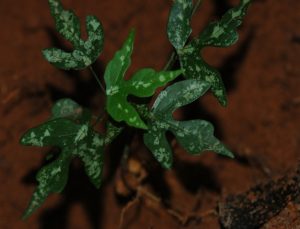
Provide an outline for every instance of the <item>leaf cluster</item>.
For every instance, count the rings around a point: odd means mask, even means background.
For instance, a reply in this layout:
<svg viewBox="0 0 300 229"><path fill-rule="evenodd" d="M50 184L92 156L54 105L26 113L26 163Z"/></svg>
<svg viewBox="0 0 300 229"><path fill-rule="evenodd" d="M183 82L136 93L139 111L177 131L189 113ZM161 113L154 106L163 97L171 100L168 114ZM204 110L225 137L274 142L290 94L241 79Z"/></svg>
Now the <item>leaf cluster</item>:
<svg viewBox="0 0 300 229"><path fill-rule="evenodd" d="M178 121L173 118L174 111L197 100L210 89L222 105L226 106L226 93L220 75L217 70L207 64L201 55L201 50L206 46L226 47L235 43L238 39L237 28L241 23L251 0L241 0L239 5L231 9L218 21L210 23L198 37L190 38L192 30L190 23L194 11L197 5L191 0L175 0L171 8L167 28L167 35L180 61L180 69L174 69L170 68L157 71L151 68L144 68L137 70L127 81L125 77L126 71L130 67L132 54L134 45L135 31L131 31L121 47L107 65L103 78L105 85L105 95L106 100L105 109L107 113L113 121L105 120L107 127L105 133L100 133L94 129L101 117L100 115L94 123L94 117L88 109L84 108L69 98L61 99L54 104L51 115L47 121L27 131L21 138L21 144L40 147L49 146L59 147L61 153L45 166L41 168L37 175L38 185L23 218L30 216L46 199L49 194L61 192L66 185L68 178L68 171L72 160L75 156L82 161L87 175L96 188L100 188L104 161L103 156L105 146L109 144L123 131L125 126L142 130L144 142L153 155L164 168L172 168L173 153L166 136L167 132L171 132L180 145L190 154L200 154L204 151L212 151L229 157L233 157L232 153L214 136L214 129L211 123L204 120L190 120ZM92 69L92 65L98 58L103 49L104 39L103 28L100 21L94 16L86 16L86 30L89 37L85 40L81 39L80 20L73 11L65 10L59 0L49 0L50 9L58 32L73 45L73 51L69 52L54 47L43 50L43 54L46 60L58 68L68 70L78 70L86 68L90 68L97 82L104 88L101 81ZM150 108L147 103L137 103L131 100L129 96L141 98L151 98L159 88L163 88ZM180 75L184 76L183 80L172 83Z"/></svg>

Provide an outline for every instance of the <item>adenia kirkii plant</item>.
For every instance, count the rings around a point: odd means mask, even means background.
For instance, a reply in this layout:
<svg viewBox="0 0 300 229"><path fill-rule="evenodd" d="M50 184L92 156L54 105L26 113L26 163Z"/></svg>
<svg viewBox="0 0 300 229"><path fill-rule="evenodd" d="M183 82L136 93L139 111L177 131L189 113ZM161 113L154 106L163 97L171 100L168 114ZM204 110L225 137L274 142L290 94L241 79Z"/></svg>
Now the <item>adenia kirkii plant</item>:
<svg viewBox="0 0 300 229"><path fill-rule="evenodd" d="M104 35L101 23L95 16L86 16L86 22L87 40L82 39L79 19L71 10L65 10L59 0L49 0L50 9L58 32L73 45L73 51L67 52L57 48L50 48L43 50L43 55L47 61L59 69L70 70L78 70L89 68L106 97L105 110L112 119L105 120L106 131L100 134L95 128L102 120L103 113L95 118L88 109L82 107L74 101L68 98L60 99L53 105L51 115L47 121L27 131L20 140L21 144L33 146L55 146L61 150L57 157L40 169L37 175L38 184L31 201L23 217L27 218L42 204L51 193L60 193L67 184L70 163L74 157L81 159L87 175L96 188L100 188L104 161L104 149L128 126L134 129L142 129L144 143L163 168L171 169L173 159L171 146L166 137L166 131L172 133L180 145L190 154L197 155L208 150L229 157L234 156L214 135L214 128L209 122L202 120L194 120L178 121L173 118L174 111L198 99L210 90L222 106L226 106L227 102L225 89L219 73L216 69L207 64L201 55L201 50L207 46L226 47L233 45L238 39L237 27L241 25L243 19L251 0L241 0L239 5L226 12L220 20L211 23L195 38L190 37L192 30L190 23L191 19L201 0L194 3L190 0L174 0L170 12L167 27L167 36L174 49L173 57L179 58L180 69L173 69L171 60L162 71L157 71L151 68L143 68L134 73L129 80L125 80L124 76L131 63L131 57L134 45L135 31L131 30L123 45L115 54L111 61L107 64L104 75L105 87L101 82L92 66L102 52L104 40ZM155 95L156 89L166 87L158 95L151 107L147 104L136 103L128 99L129 95L141 98L150 98ZM179 82L177 76L183 76ZM177 78L176 84L171 82Z"/></svg>

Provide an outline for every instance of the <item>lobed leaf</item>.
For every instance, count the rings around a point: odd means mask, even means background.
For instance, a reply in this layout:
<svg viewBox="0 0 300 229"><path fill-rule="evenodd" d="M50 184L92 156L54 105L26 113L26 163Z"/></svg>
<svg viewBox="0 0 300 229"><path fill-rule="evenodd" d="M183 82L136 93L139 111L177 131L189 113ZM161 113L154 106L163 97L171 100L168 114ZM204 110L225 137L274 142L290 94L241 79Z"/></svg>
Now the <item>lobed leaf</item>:
<svg viewBox="0 0 300 229"><path fill-rule="evenodd" d="M62 118L68 118L75 121L78 121L83 124L83 123L87 123L91 120L92 116L91 112L87 109L81 107L79 104L72 100L68 98L64 98L59 100L53 105L52 110L52 115L51 119Z"/></svg>
<svg viewBox="0 0 300 229"><path fill-rule="evenodd" d="M39 184L23 217L26 218L34 212L45 200L50 193L61 192L63 189L67 181L69 164L73 157L79 157L83 162L87 174L91 182L98 188L101 182L101 176L103 168L103 140L101 136L92 130L88 123L82 124L75 123L74 120L58 117L71 113L71 118L74 113L70 112L73 108L77 109L77 104L76 104L70 100L60 100L53 108L53 115L59 118L52 119L26 132L21 139L21 143L25 145L38 146L56 146L60 148L61 152L58 158L41 169L37 176ZM61 107L65 107L66 104L70 109L65 113L60 110Z"/></svg>
<svg viewBox="0 0 300 229"><path fill-rule="evenodd" d="M198 38L193 39L189 44L182 46L186 41L188 33L182 34L182 39L179 46L179 42L174 42L176 35L169 36L169 39L176 49L179 56L180 64L184 74L187 79L198 79L206 82L211 85L211 89L214 95L219 101L221 105L226 106L227 103L226 92L224 85L219 72L214 68L207 64L200 53L203 48L208 46L223 47L227 47L234 44L238 39L237 27L240 26L248 8L251 0L241 0L240 4L236 7L231 9L225 13L221 20L211 23L205 28ZM189 27L187 23L189 23L190 17L188 13L184 14L184 9L179 7L185 1L175 1L170 14L169 21L174 21L176 17L175 12L173 16L172 11L177 12L178 15L185 15L185 25L181 27L188 29ZM172 30L176 31L176 24L169 24L168 30ZM179 31L183 31L181 28ZM171 33L175 35L175 32ZM175 39L178 41L181 39Z"/></svg>
<svg viewBox="0 0 300 229"><path fill-rule="evenodd" d="M134 31L131 32L119 51L117 51L113 59L109 62L105 71L104 77L106 85L107 105L107 110L113 119L119 122L124 121L129 125L138 128L146 129L147 127L136 110L127 100L127 95L133 95L139 97L148 97L154 94L155 90L159 87L163 86L174 79L181 74L181 71L165 71L157 72L152 69L147 68L137 71L130 80L124 80L124 76L126 71L130 65L131 61L131 56L133 48L134 38Z"/></svg>
<svg viewBox="0 0 300 229"><path fill-rule="evenodd" d="M183 48L186 42L192 31L191 27L190 26L190 21L193 9L193 1L191 0L175 0L172 6L169 17L168 21L167 30L168 37L174 48L178 50Z"/></svg>
<svg viewBox="0 0 300 229"><path fill-rule="evenodd" d="M166 132L169 131L174 134L181 146L191 154L198 154L203 151L210 150L226 156L233 157L232 153L213 135L214 130L212 125L209 122L201 120L179 121L173 119L172 115L175 110L194 101L204 94L208 90L210 86L208 83L197 80L191 79L173 84L160 93L155 102L151 110L148 125L149 127L147 131L144 135L144 142L145 144L164 168L171 168L173 159L171 148L166 138Z"/></svg>
<svg viewBox="0 0 300 229"><path fill-rule="evenodd" d="M68 177L70 158L65 157L61 157L53 162L45 166L38 172L37 176L37 180L39 183L25 212L23 215L23 219L27 218L36 210L37 210L46 199L50 193L59 193L63 190L66 185Z"/></svg>
<svg viewBox="0 0 300 229"><path fill-rule="evenodd" d="M79 44L80 36L81 36L80 27L80 23L78 18L73 11L69 10L64 10L64 9L60 1L61 0L51 0L47 1L49 2L51 13L55 21L56 28L59 33L67 40L74 44Z"/></svg>
<svg viewBox="0 0 300 229"><path fill-rule="evenodd" d="M79 20L77 16L71 11L64 10L59 0L49 0L52 15L55 20L56 28L60 34L74 46L74 50L71 52L67 52L57 48L50 48L43 50L43 55L50 63L59 68L68 70L71 69L75 69L76 70L85 68L89 66L96 61L103 48L104 35L102 26L100 22L96 17L92 16L87 16L86 21L86 28L88 36L88 39L85 41L81 39L80 26Z"/></svg>
<svg viewBox="0 0 300 229"><path fill-rule="evenodd" d="M211 89L215 97L217 98L221 105L226 106L227 104L226 90L222 80L219 72L214 68L208 65L199 54L199 52L195 47L195 42L193 41L183 49L179 56L181 67L183 69L185 78L192 79L197 79L208 83L211 85Z"/></svg>
<svg viewBox="0 0 300 229"><path fill-rule="evenodd" d="M94 132L86 138L83 143L79 145L77 150L75 152L74 150L74 155L79 157L82 161L84 165L86 174L87 174L91 182L92 183L93 183L96 188L100 188L102 174L104 163L103 147L104 147L103 137L98 134Z"/></svg>
<svg viewBox="0 0 300 229"><path fill-rule="evenodd" d="M220 21L213 22L208 25L200 35L197 42L200 49L205 46L226 47L233 45L238 39L237 27L239 27L242 23L243 18L245 15L251 1L252 0L241 0L240 4L236 7L229 10L224 14Z"/></svg>

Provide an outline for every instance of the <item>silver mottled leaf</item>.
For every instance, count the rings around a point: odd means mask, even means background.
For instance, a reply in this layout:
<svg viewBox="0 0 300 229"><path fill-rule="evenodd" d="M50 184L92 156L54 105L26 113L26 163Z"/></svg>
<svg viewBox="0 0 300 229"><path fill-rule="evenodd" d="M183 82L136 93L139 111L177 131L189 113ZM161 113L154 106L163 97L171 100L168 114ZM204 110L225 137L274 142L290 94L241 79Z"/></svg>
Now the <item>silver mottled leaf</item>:
<svg viewBox="0 0 300 229"><path fill-rule="evenodd" d="M91 113L88 109L84 108L77 103L71 99L67 98L64 98L59 100L53 105L52 110L52 114L51 119L63 118L67 118L71 119L75 121L79 121L81 124L85 123L89 123L92 117Z"/></svg>
<svg viewBox="0 0 300 229"><path fill-rule="evenodd" d="M87 16L86 21L86 28L88 36L88 39L85 41L81 39L80 29L80 25L78 17L72 11L64 10L59 0L49 0L52 15L55 20L56 28L60 34L74 46L74 50L71 52L67 52L57 48L50 48L43 50L43 55L50 63L59 68L68 70L71 69L75 69L76 70L85 68L91 65L97 59L103 48L103 44L104 38L103 29L100 21L96 17L92 16Z"/></svg>
<svg viewBox="0 0 300 229"><path fill-rule="evenodd" d="M167 30L168 37L170 41L175 48L176 50L183 48L186 42L192 31L192 30L190 26L190 21L193 9L193 1L191 0L175 0L172 6L169 17L168 21Z"/></svg>
<svg viewBox="0 0 300 229"><path fill-rule="evenodd" d="M210 86L208 83L197 80L186 80L173 84L160 93L155 102L150 113L148 125L149 127L147 131L144 135L144 143L146 145L163 167L168 168L172 167L172 153L171 148L166 139L166 132L169 131L174 135L182 147L190 153L193 154L198 154L204 151L210 150L223 155L231 157L234 155L213 135L214 130L212 125L208 122L203 120L198 120L180 121L174 120L172 115L175 110L194 101L204 94L208 90Z"/></svg>
<svg viewBox="0 0 300 229"><path fill-rule="evenodd" d="M182 49L178 50L179 57L181 66L184 72L184 76L189 79L198 79L207 82L211 85L211 89L214 95L219 101L221 105L226 106L227 103L226 92L224 85L219 72L214 68L207 64L201 55L200 55L203 48L208 46L221 47L227 47L234 44L238 39L237 27L241 25L243 18L245 15L251 0L242 0L238 6L231 9L227 12L224 15L219 21L213 22L208 25L199 36L200 37L194 39Z"/></svg>
<svg viewBox="0 0 300 229"><path fill-rule="evenodd" d="M57 118L46 122L38 126L27 131L21 138L21 143L25 145L38 146L58 146L61 150L59 157L51 163L43 167L38 174L37 177L39 184L23 217L26 218L44 202L48 195L55 192L60 192L64 188L67 181L69 164L71 159L74 157L78 157L82 160L85 167L85 170L90 180L96 187L100 186L103 167L103 138L98 134L92 130L88 124L76 124L73 120L64 118ZM62 100L61 103L56 104L54 111L55 115L62 114L56 109L59 104L65 104ZM66 103L72 103L71 107L76 107L76 105L69 101Z"/></svg>

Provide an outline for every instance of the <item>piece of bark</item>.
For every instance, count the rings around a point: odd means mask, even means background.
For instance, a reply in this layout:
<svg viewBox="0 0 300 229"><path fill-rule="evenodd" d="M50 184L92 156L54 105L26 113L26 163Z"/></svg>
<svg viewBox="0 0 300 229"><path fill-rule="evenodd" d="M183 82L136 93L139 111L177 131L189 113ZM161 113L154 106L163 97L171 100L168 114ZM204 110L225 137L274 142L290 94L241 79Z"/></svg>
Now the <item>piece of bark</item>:
<svg viewBox="0 0 300 229"><path fill-rule="evenodd" d="M258 228L268 221L271 218L280 212L286 206L288 202L296 199L300 194L300 165L299 163L296 170L288 175L276 180L272 180L265 184L255 186L246 192L242 194L227 197L224 202L219 202L219 213L220 221L224 228L229 229L253 229Z"/></svg>
<svg viewBox="0 0 300 229"><path fill-rule="evenodd" d="M287 206L277 215L270 220L265 224L263 225L262 229L299 229L300 227L300 205L296 203L292 202L289 202Z"/></svg>

